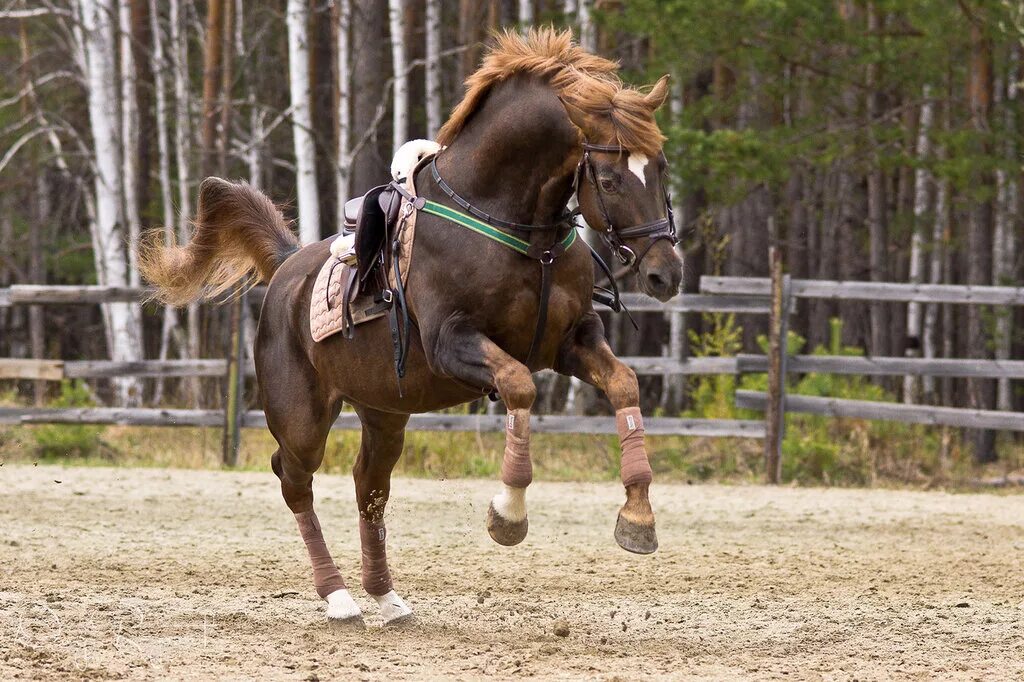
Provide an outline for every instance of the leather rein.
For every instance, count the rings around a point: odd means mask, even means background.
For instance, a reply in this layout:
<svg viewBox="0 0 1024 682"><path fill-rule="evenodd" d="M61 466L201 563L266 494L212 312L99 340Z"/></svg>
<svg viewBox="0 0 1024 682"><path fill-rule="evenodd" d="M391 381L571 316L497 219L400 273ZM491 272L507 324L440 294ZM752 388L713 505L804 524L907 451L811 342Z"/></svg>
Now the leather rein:
<svg viewBox="0 0 1024 682"><path fill-rule="evenodd" d="M581 215L580 208L565 212L556 222L548 224L525 224L499 219L483 211L458 194L440 175L435 158L430 161L431 174L435 183L443 193L471 217L495 228L528 232L568 230L567 236L548 247L530 245L528 249L518 248L495 235L475 230L538 262L541 267L541 284L537 322L525 364L529 367L535 361L546 326L551 284L551 270L557 258L563 254L574 240L577 216ZM573 190L578 199L581 179L585 177L591 184L596 194L603 224L600 229L594 228L611 251L627 268L638 268L642 260L658 240L667 239L674 245L678 243L670 195L665 191L666 217L652 222L617 229L610 217L591 157L591 153L629 153L622 145L598 145L584 141L582 157L576 169L573 181ZM608 306L615 312L625 312L636 329L637 325L623 304L612 272L600 255L588 244L591 254L609 282L609 288L595 286L594 300ZM459 212L450 209L446 212L426 209L421 199L412 206L473 230L467 221L459 220ZM650 237L649 245L638 255L624 243L623 238L639 238Z"/></svg>

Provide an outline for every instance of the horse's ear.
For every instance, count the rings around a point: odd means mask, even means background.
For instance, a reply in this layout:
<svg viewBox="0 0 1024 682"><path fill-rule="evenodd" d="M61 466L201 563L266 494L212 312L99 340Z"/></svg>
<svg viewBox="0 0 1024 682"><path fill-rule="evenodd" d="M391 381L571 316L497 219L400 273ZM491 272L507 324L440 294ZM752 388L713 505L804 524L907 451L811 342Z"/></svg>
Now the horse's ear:
<svg viewBox="0 0 1024 682"><path fill-rule="evenodd" d="M569 102L565 98L560 98L571 122L582 131L587 131L587 115L581 108Z"/></svg>
<svg viewBox="0 0 1024 682"><path fill-rule="evenodd" d="M664 103L668 95L669 89L669 84L670 76L667 74L660 78L645 97L645 102L648 108L653 112L660 108Z"/></svg>

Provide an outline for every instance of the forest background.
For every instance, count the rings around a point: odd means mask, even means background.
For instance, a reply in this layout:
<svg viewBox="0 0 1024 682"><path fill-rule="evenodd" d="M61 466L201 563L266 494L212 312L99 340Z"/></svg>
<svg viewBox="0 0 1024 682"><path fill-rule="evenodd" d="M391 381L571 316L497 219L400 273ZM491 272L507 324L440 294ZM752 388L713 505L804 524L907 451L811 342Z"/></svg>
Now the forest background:
<svg viewBox="0 0 1024 682"><path fill-rule="evenodd" d="M550 24L572 28L584 46L621 62L624 78L641 86L666 72L673 76L671 104L660 113L686 258L685 291L695 291L701 274L767 276L769 244L784 248L786 267L794 278L1017 285L1021 276L1021 51L1024 5L1006 0L739 0L713 3L673 0L0 0L0 287L16 283L139 285L132 241L152 225L187 241L198 182L209 173L248 180L287 206L305 243L337 232L339 203L386 179L393 150L407 139L432 136L461 96L463 79L476 68L491 31ZM980 307L802 300L791 325L796 347L882 356L1022 358L1024 311ZM129 304L0 308L0 357L137 359L223 357L227 316L213 307L174 311ZM855 422L793 417L786 445L789 478L866 481L887 470L909 479L933 477L973 458L1019 467L1020 449L1012 438ZM1010 380L864 380L811 376L793 379L802 392L1007 410L1024 408L1021 388ZM5 401L218 406L222 390L218 385L142 380L80 386L7 382ZM733 377L696 378L685 384L651 376L643 380L644 409L669 414L733 417ZM750 316L689 315L682 343L691 356L758 351L765 320ZM664 445L665 453L688 449L707 455L665 455L665 468L689 476L750 470L747 445ZM110 432L49 427L49 432L7 430L0 448L58 452L112 448ZM608 317L609 337L622 355L658 355L672 342L669 322L660 315L643 315L641 334ZM604 403L562 381L544 380L541 403L545 411L602 412ZM472 447L468 470L488 473L486 448ZM451 448L426 441L424 452Z"/></svg>

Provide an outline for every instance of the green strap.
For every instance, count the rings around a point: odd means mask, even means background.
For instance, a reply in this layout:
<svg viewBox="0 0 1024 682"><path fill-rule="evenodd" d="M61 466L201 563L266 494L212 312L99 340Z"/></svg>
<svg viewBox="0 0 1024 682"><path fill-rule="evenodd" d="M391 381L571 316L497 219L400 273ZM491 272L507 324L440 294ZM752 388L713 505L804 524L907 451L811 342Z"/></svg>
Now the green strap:
<svg viewBox="0 0 1024 682"><path fill-rule="evenodd" d="M528 255L529 243L512 235L505 233L478 219L444 205L425 199L425 204L421 211L437 216L466 228L500 243L524 255ZM573 226L561 244L566 250L573 244L577 236L577 229Z"/></svg>

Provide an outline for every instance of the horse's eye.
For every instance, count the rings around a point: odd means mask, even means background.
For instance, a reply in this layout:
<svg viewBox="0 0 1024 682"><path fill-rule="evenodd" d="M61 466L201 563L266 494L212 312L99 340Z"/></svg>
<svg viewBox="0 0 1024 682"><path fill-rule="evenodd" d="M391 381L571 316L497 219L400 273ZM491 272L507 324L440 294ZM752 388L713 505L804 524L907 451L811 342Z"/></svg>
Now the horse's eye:
<svg viewBox="0 0 1024 682"><path fill-rule="evenodd" d="M613 178L607 177L603 177L599 180L602 191L609 193L613 193L617 191L617 184Z"/></svg>

